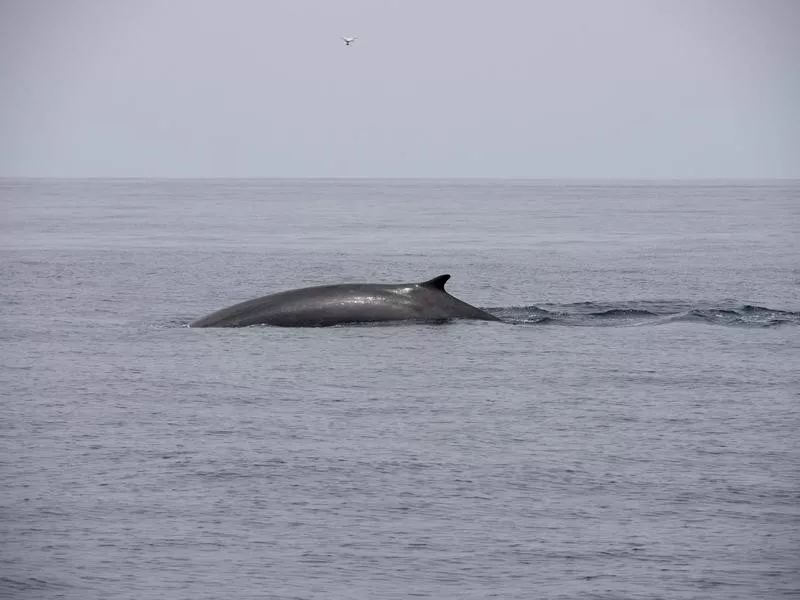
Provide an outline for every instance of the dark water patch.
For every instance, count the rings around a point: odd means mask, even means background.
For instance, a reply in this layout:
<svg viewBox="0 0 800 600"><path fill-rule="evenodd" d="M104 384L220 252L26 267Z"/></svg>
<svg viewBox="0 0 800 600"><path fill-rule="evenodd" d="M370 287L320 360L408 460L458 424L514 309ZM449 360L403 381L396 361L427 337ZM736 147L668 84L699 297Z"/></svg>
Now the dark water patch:
<svg viewBox="0 0 800 600"><path fill-rule="evenodd" d="M615 319L620 318L647 317L656 316L656 314L646 310L642 310L623 308L616 309L609 309L589 314L593 317L600 319L607 318L611 318Z"/></svg>
<svg viewBox="0 0 800 600"><path fill-rule="evenodd" d="M488 312L501 319L502 321L516 324L539 325L555 322L560 316L548 310L535 306L515 306L509 307L483 308Z"/></svg>
<svg viewBox="0 0 800 600"><path fill-rule="evenodd" d="M587 302L564 304L551 304L489 309L493 313L509 323L528 325L543 325L547 324L592 327L657 325L676 322L695 322L715 325L762 328L783 325L800 325L800 313L746 304L742 305L722 303L716 304L690 303L682 301L625 301L614 304Z"/></svg>
<svg viewBox="0 0 800 600"><path fill-rule="evenodd" d="M735 309L725 308L696 308L679 315L675 315L671 320L676 321L691 321L711 324L744 327L773 327L783 325L800 325L800 313L772 309L749 305L745 305Z"/></svg>

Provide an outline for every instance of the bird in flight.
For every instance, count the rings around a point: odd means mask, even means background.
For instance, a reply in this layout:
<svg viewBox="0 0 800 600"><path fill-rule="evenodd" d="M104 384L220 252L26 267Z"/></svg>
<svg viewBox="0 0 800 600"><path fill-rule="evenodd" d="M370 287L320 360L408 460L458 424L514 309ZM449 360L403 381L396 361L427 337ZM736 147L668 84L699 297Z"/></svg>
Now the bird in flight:
<svg viewBox="0 0 800 600"><path fill-rule="evenodd" d="M341 38L344 42L346 46L348 46L354 41L358 38L354 36L352 37L343 37Z"/></svg>

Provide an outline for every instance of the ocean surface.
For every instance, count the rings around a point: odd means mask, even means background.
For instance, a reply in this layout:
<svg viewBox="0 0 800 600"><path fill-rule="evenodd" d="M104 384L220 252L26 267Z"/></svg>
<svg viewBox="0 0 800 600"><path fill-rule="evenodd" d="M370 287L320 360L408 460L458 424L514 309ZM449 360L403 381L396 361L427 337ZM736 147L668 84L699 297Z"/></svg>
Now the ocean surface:
<svg viewBox="0 0 800 600"><path fill-rule="evenodd" d="M16 599L611 599L736 599L800 598L800 182L657 183L389 180L0 180L1 358L0 475L0 597ZM267 293L328 282L420 282L447 272L451 294L500 316L505 321L314 328L189 329L186 323L214 310Z"/></svg>

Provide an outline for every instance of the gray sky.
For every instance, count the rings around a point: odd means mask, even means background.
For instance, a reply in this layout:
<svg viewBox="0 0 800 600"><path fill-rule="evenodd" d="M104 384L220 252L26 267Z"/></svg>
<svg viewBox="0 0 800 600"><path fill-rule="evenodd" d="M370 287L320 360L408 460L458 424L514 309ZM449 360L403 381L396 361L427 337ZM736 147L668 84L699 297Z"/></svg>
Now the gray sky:
<svg viewBox="0 0 800 600"><path fill-rule="evenodd" d="M587 178L800 177L800 3L796 0L551 0L0 0L0 176L330 177L526 177ZM341 35L359 35L352 47L343 46Z"/></svg>

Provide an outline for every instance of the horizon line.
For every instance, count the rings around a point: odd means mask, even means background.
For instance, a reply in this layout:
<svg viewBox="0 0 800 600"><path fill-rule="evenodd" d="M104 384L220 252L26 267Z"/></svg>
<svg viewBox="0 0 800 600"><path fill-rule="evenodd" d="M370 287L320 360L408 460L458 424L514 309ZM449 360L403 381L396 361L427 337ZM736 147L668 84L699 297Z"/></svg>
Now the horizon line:
<svg viewBox="0 0 800 600"><path fill-rule="evenodd" d="M364 181L518 181L543 182L711 182L800 182L800 176L762 177L590 177L522 176L161 176L77 176L0 175L0 180L71 181L85 181L89 180L110 181L249 181L257 180L268 181L351 181L355 180Z"/></svg>

